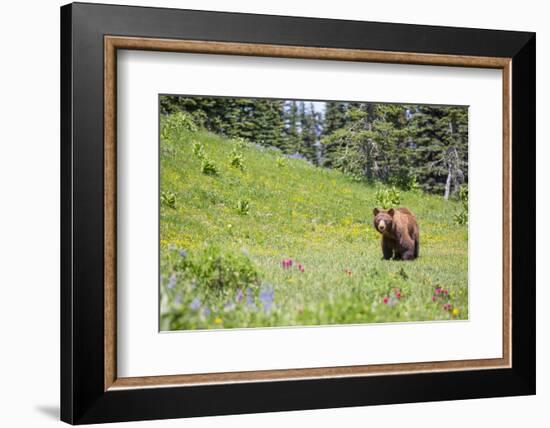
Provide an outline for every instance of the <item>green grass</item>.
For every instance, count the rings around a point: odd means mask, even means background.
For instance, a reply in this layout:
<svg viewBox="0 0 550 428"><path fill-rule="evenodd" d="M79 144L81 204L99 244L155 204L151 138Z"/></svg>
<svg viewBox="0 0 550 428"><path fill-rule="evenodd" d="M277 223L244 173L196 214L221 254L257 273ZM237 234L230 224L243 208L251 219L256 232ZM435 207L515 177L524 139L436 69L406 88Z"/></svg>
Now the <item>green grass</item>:
<svg viewBox="0 0 550 428"><path fill-rule="evenodd" d="M453 216L460 211L460 203L419 192L401 192L401 206L406 206L416 214L420 229L420 258L411 262L381 260L380 236L372 226L372 211L376 204L375 193L382 187L354 181L340 172L316 167L297 159L281 160L281 153L272 149L226 139L206 132L191 132L178 129L161 132L161 190L170 203L161 203L160 240L161 286L161 330L308 325L468 319L467 226L454 225ZM207 286L185 266L194 261L198 265L209 259L212 265L226 263L233 282L222 275L217 287ZM237 267L248 261L259 279L244 285ZM437 286L449 291L448 297L431 300ZM217 173L203 173L204 157L215 166ZM264 307L266 288L273 291L273 306ZM242 154L242 168L230 164L236 153ZM291 268L283 269L281 262L289 257L295 262ZM203 144L203 153L198 155L193 149L195 143ZM384 297L394 296L398 291L401 296L385 304ZM442 309L444 302L451 305L451 311ZM216 259L217 250L221 251L224 259ZM303 265L303 272L296 267L297 262Z"/></svg>

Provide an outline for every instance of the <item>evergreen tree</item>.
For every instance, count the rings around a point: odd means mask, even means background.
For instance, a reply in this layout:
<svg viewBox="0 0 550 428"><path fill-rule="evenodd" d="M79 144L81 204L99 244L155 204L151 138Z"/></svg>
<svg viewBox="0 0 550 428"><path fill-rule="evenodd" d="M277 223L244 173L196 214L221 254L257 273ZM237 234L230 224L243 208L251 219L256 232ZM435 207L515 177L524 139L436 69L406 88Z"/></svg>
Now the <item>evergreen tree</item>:
<svg viewBox="0 0 550 428"><path fill-rule="evenodd" d="M298 106L296 101L289 101L285 107L284 112L284 118L285 134L284 143L282 149L285 153L290 154L298 152L301 140L299 129L300 126L298 114Z"/></svg>
<svg viewBox="0 0 550 428"><path fill-rule="evenodd" d="M310 103L307 109L305 104L302 100L299 105L300 134L301 138L299 153L306 157L311 162L317 163L317 150L316 146L318 133L318 119L312 103Z"/></svg>

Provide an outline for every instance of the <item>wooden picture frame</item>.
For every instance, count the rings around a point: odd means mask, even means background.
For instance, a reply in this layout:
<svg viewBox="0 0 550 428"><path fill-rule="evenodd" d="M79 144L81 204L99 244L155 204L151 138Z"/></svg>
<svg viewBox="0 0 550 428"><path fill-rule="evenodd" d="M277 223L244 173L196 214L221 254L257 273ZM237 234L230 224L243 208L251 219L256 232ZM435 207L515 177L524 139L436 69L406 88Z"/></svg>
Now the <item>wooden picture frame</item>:
<svg viewBox="0 0 550 428"><path fill-rule="evenodd" d="M535 229L514 215L513 204L534 212L535 100L535 34L529 33L360 22L86 4L75 3L61 8L62 194L61 392L61 419L72 424L272 411L529 394L535 393ZM453 66L502 69L503 76L503 289L503 358L414 363L237 372L228 373L120 378L116 372L116 51L120 49L254 56Z"/></svg>

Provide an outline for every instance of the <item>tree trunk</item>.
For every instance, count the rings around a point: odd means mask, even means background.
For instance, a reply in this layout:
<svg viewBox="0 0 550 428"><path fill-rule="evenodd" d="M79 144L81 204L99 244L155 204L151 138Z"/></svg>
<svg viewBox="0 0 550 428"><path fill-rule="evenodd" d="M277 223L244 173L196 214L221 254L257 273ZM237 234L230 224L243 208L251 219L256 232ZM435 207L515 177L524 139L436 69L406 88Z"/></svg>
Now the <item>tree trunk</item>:
<svg viewBox="0 0 550 428"><path fill-rule="evenodd" d="M447 200L448 200L450 193L452 177L452 171L450 165L449 165L448 169L448 173L445 186L445 190L444 199Z"/></svg>

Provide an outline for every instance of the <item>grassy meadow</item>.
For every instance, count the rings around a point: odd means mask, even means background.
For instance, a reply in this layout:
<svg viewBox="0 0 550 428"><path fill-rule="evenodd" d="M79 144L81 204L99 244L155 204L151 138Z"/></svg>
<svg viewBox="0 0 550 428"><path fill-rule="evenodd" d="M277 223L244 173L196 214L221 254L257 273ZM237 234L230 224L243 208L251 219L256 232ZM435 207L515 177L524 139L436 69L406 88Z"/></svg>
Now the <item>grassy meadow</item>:
<svg viewBox="0 0 550 428"><path fill-rule="evenodd" d="M162 122L160 149L160 244L161 330L295 326L468 319L468 225L456 225L452 218L460 209L460 203L418 191L400 191L400 206L408 207L416 214L420 229L420 258L410 262L382 260L379 234L372 225L372 209L377 206L376 192L384 187L380 184L358 182L338 171L314 166L303 160L283 156L280 151L240 140L231 140L200 130L171 127Z"/></svg>

